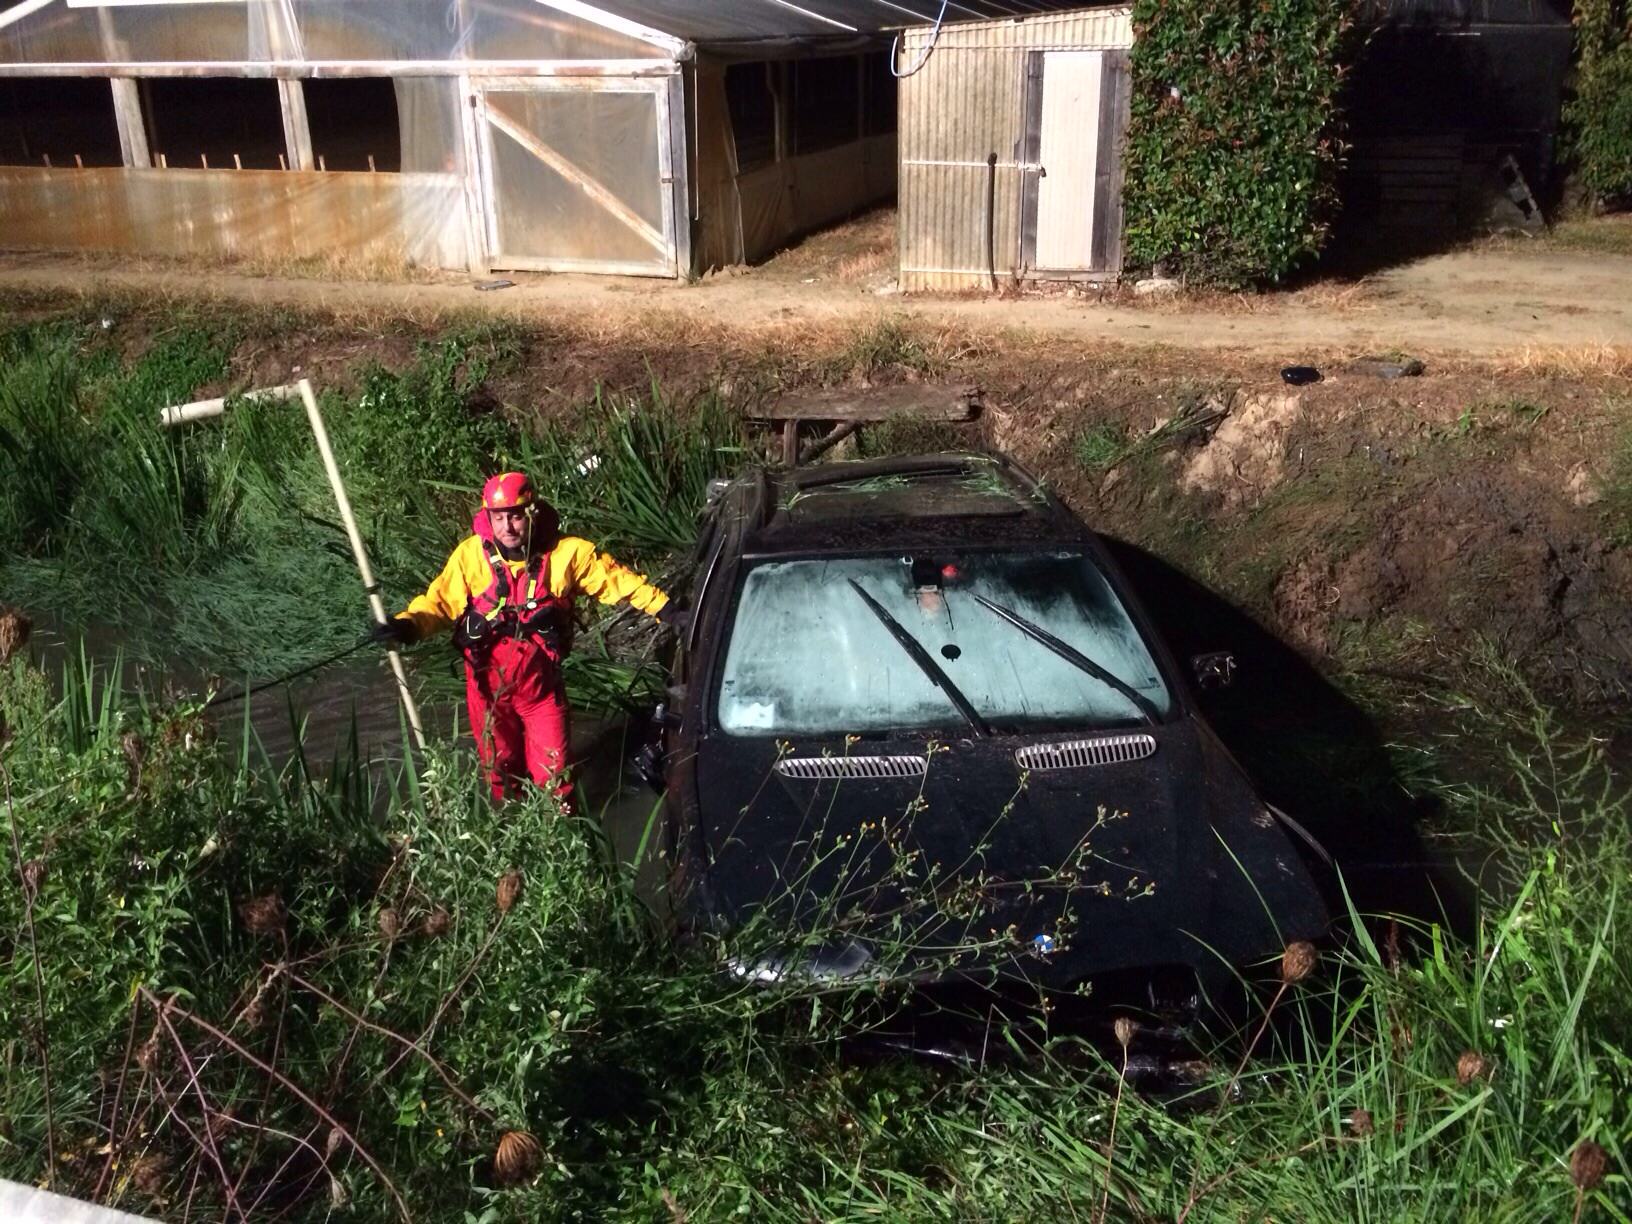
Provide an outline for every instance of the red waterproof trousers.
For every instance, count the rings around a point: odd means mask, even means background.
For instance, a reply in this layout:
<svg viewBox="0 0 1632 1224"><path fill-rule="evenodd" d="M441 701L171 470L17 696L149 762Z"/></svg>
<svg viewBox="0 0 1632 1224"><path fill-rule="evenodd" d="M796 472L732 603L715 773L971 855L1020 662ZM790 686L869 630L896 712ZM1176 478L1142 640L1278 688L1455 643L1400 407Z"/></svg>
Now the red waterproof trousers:
<svg viewBox="0 0 1632 1224"><path fill-rule="evenodd" d="M495 800L515 794L525 779L554 792L565 804L571 796L570 776L563 772L570 764L570 714L558 661L536 640L501 638L479 664L467 659L467 705L479 757L487 772Z"/></svg>

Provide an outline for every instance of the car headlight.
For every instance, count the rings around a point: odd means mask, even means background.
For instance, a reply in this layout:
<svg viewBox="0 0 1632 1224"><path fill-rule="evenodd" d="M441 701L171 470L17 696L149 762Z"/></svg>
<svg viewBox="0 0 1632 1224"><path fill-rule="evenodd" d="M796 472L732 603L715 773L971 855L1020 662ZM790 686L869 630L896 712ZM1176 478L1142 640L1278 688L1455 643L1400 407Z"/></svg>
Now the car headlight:
<svg viewBox="0 0 1632 1224"><path fill-rule="evenodd" d="M767 985L790 981L825 983L837 983L861 976L874 959L871 950L859 941L850 940L826 946L769 952L755 957L730 957L727 962L729 972L740 981Z"/></svg>

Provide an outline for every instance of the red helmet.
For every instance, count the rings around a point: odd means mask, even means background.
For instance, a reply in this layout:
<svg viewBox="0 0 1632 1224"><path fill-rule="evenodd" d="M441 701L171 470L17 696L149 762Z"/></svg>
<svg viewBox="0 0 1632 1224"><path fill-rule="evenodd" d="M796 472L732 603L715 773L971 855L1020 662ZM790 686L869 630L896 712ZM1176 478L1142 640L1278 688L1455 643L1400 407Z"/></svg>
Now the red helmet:
<svg viewBox="0 0 1632 1224"><path fill-rule="evenodd" d="M536 499L535 490L530 480L525 474L517 472L506 472L491 477L485 484L482 491L482 508L489 510L526 508L533 505Z"/></svg>

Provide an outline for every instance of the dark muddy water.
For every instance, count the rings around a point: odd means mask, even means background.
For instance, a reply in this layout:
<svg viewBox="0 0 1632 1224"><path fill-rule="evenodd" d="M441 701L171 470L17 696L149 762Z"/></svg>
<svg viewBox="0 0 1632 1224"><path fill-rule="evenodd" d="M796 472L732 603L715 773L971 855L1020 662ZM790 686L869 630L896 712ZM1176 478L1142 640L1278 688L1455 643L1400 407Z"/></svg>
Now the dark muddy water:
<svg viewBox="0 0 1632 1224"><path fill-rule="evenodd" d="M251 759L281 770L300 753L317 773L354 758L377 772L399 767L411 750L396 686L382 650L367 646L348 658L287 684L278 684L244 699L219 702L205 713L226 751L236 753L247 739ZM627 770L624 723L579 712L572 719L572 739L581 809L599 816L617 852L629 862L655 837L647 837L657 797ZM114 630L97 626L80 628L38 619L29 648L54 678L65 665L77 665L83 651L100 671L118 666L126 693L203 695L211 667L195 659L156 656L150 643L130 643ZM409 678L428 740L470 746L462 692L451 652L428 647L409 658ZM239 676L219 686L226 695L273 678Z"/></svg>

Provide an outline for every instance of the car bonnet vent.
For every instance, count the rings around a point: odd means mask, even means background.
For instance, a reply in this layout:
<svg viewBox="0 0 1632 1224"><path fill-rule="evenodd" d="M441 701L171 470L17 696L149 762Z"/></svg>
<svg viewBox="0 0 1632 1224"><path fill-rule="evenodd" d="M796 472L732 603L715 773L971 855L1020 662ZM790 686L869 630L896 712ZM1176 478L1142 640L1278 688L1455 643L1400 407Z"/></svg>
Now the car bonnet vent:
<svg viewBox="0 0 1632 1224"><path fill-rule="evenodd" d="M1155 753L1158 744L1153 736L1141 733L1100 737L1096 738L1027 746L1016 751L1015 760L1021 768L1029 770L1056 770L1108 765L1145 759Z"/></svg>
<svg viewBox="0 0 1632 1224"><path fill-rule="evenodd" d="M926 757L914 755L790 757L776 761L775 770L784 777L805 780L819 780L865 778L918 778L926 774Z"/></svg>

